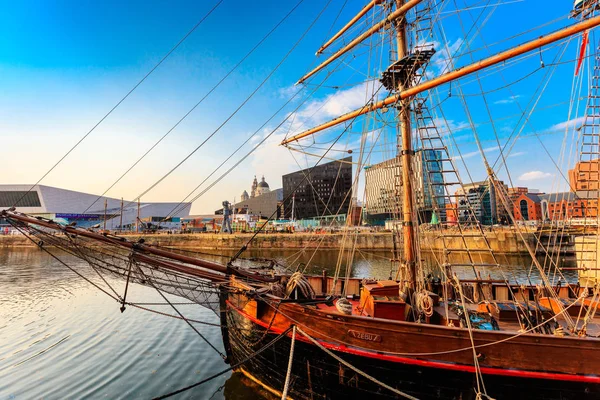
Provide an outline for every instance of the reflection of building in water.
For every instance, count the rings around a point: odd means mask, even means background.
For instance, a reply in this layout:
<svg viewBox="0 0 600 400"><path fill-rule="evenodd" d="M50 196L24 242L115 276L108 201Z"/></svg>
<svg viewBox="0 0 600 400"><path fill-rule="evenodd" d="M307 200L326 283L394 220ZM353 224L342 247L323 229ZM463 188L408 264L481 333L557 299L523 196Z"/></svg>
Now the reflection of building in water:
<svg viewBox="0 0 600 400"><path fill-rule="evenodd" d="M124 229L134 229L138 213L138 202L123 201L123 212L121 216L122 200L42 185L35 185L32 190L32 185L0 185L0 210L16 205L16 211L52 219L61 223L74 223L80 227L104 226L105 204L107 217L106 228L113 230L120 229L121 220ZM185 217L189 215L191 203L177 203L139 202L139 216L142 221L149 222L154 226L160 226L169 229L176 229L181 217Z"/></svg>

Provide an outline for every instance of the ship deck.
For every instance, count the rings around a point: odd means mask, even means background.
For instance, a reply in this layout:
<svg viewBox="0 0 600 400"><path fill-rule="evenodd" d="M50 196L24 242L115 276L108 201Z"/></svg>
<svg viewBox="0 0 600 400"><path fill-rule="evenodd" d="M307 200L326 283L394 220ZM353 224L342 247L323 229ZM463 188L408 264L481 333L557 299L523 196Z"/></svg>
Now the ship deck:
<svg viewBox="0 0 600 400"><path fill-rule="evenodd" d="M521 329L521 326L517 320L498 319L499 330L518 333ZM374 318L365 312L363 305L360 304L360 300L352 299L348 299L348 300L352 306L352 315L367 318ZM595 317L587 325L586 330L588 335L594 337L600 337L600 318ZM340 315L345 315L337 309L335 303L330 305L323 303L319 303L315 308L326 313ZM434 312L440 315L445 318L446 308L443 302L439 302L441 303L434 308ZM568 324L564 318L559 318L557 322L562 326L565 332L568 332ZM477 311L478 305L472 304L468 304L467 307L470 311ZM577 324L579 330L583 324L583 315ZM578 320L577 316L572 318L575 322ZM452 316L451 314L450 319L457 318L457 316ZM399 320L401 318L393 318Z"/></svg>

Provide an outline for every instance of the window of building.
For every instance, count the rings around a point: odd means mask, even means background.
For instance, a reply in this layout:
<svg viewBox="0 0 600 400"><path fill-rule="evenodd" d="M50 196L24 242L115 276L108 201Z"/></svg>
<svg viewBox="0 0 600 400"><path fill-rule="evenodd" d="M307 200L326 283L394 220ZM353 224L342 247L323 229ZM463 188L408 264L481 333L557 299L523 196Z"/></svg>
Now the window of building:
<svg viewBox="0 0 600 400"><path fill-rule="evenodd" d="M526 200L521 200L520 203L520 212L522 216L523 220L529 220L529 216L528 205Z"/></svg>
<svg viewBox="0 0 600 400"><path fill-rule="evenodd" d="M41 203L37 191L0 191L0 208L8 208L13 206L20 207L41 207Z"/></svg>

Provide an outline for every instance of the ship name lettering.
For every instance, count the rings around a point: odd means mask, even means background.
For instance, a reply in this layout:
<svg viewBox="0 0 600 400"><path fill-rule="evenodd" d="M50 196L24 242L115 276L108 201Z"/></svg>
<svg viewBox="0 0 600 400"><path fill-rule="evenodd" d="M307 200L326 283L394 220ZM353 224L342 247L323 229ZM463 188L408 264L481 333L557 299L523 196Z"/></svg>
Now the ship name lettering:
<svg viewBox="0 0 600 400"><path fill-rule="evenodd" d="M381 335L364 332L357 331L353 330L349 330L348 333L354 338L368 341L381 342Z"/></svg>

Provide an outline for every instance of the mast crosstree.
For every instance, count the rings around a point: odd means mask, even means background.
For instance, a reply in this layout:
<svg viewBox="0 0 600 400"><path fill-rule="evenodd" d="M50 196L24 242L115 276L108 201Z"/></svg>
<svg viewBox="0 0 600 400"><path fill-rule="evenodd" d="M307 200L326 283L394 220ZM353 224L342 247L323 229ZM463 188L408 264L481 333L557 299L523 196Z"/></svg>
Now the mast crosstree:
<svg viewBox="0 0 600 400"><path fill-rule="evenodd" d="M397 94L390 96L385 99L345 114L318 126L283 140L280 144L285 145L290 143L353 119L357 117L394 104L401 100L412 97L418 94L463 77L498 64L507 60L529 52L544 46L569 37L600 25L600 15L589 19L513 48L464 67L459 68L438 77L414 86Z"/></svg>

